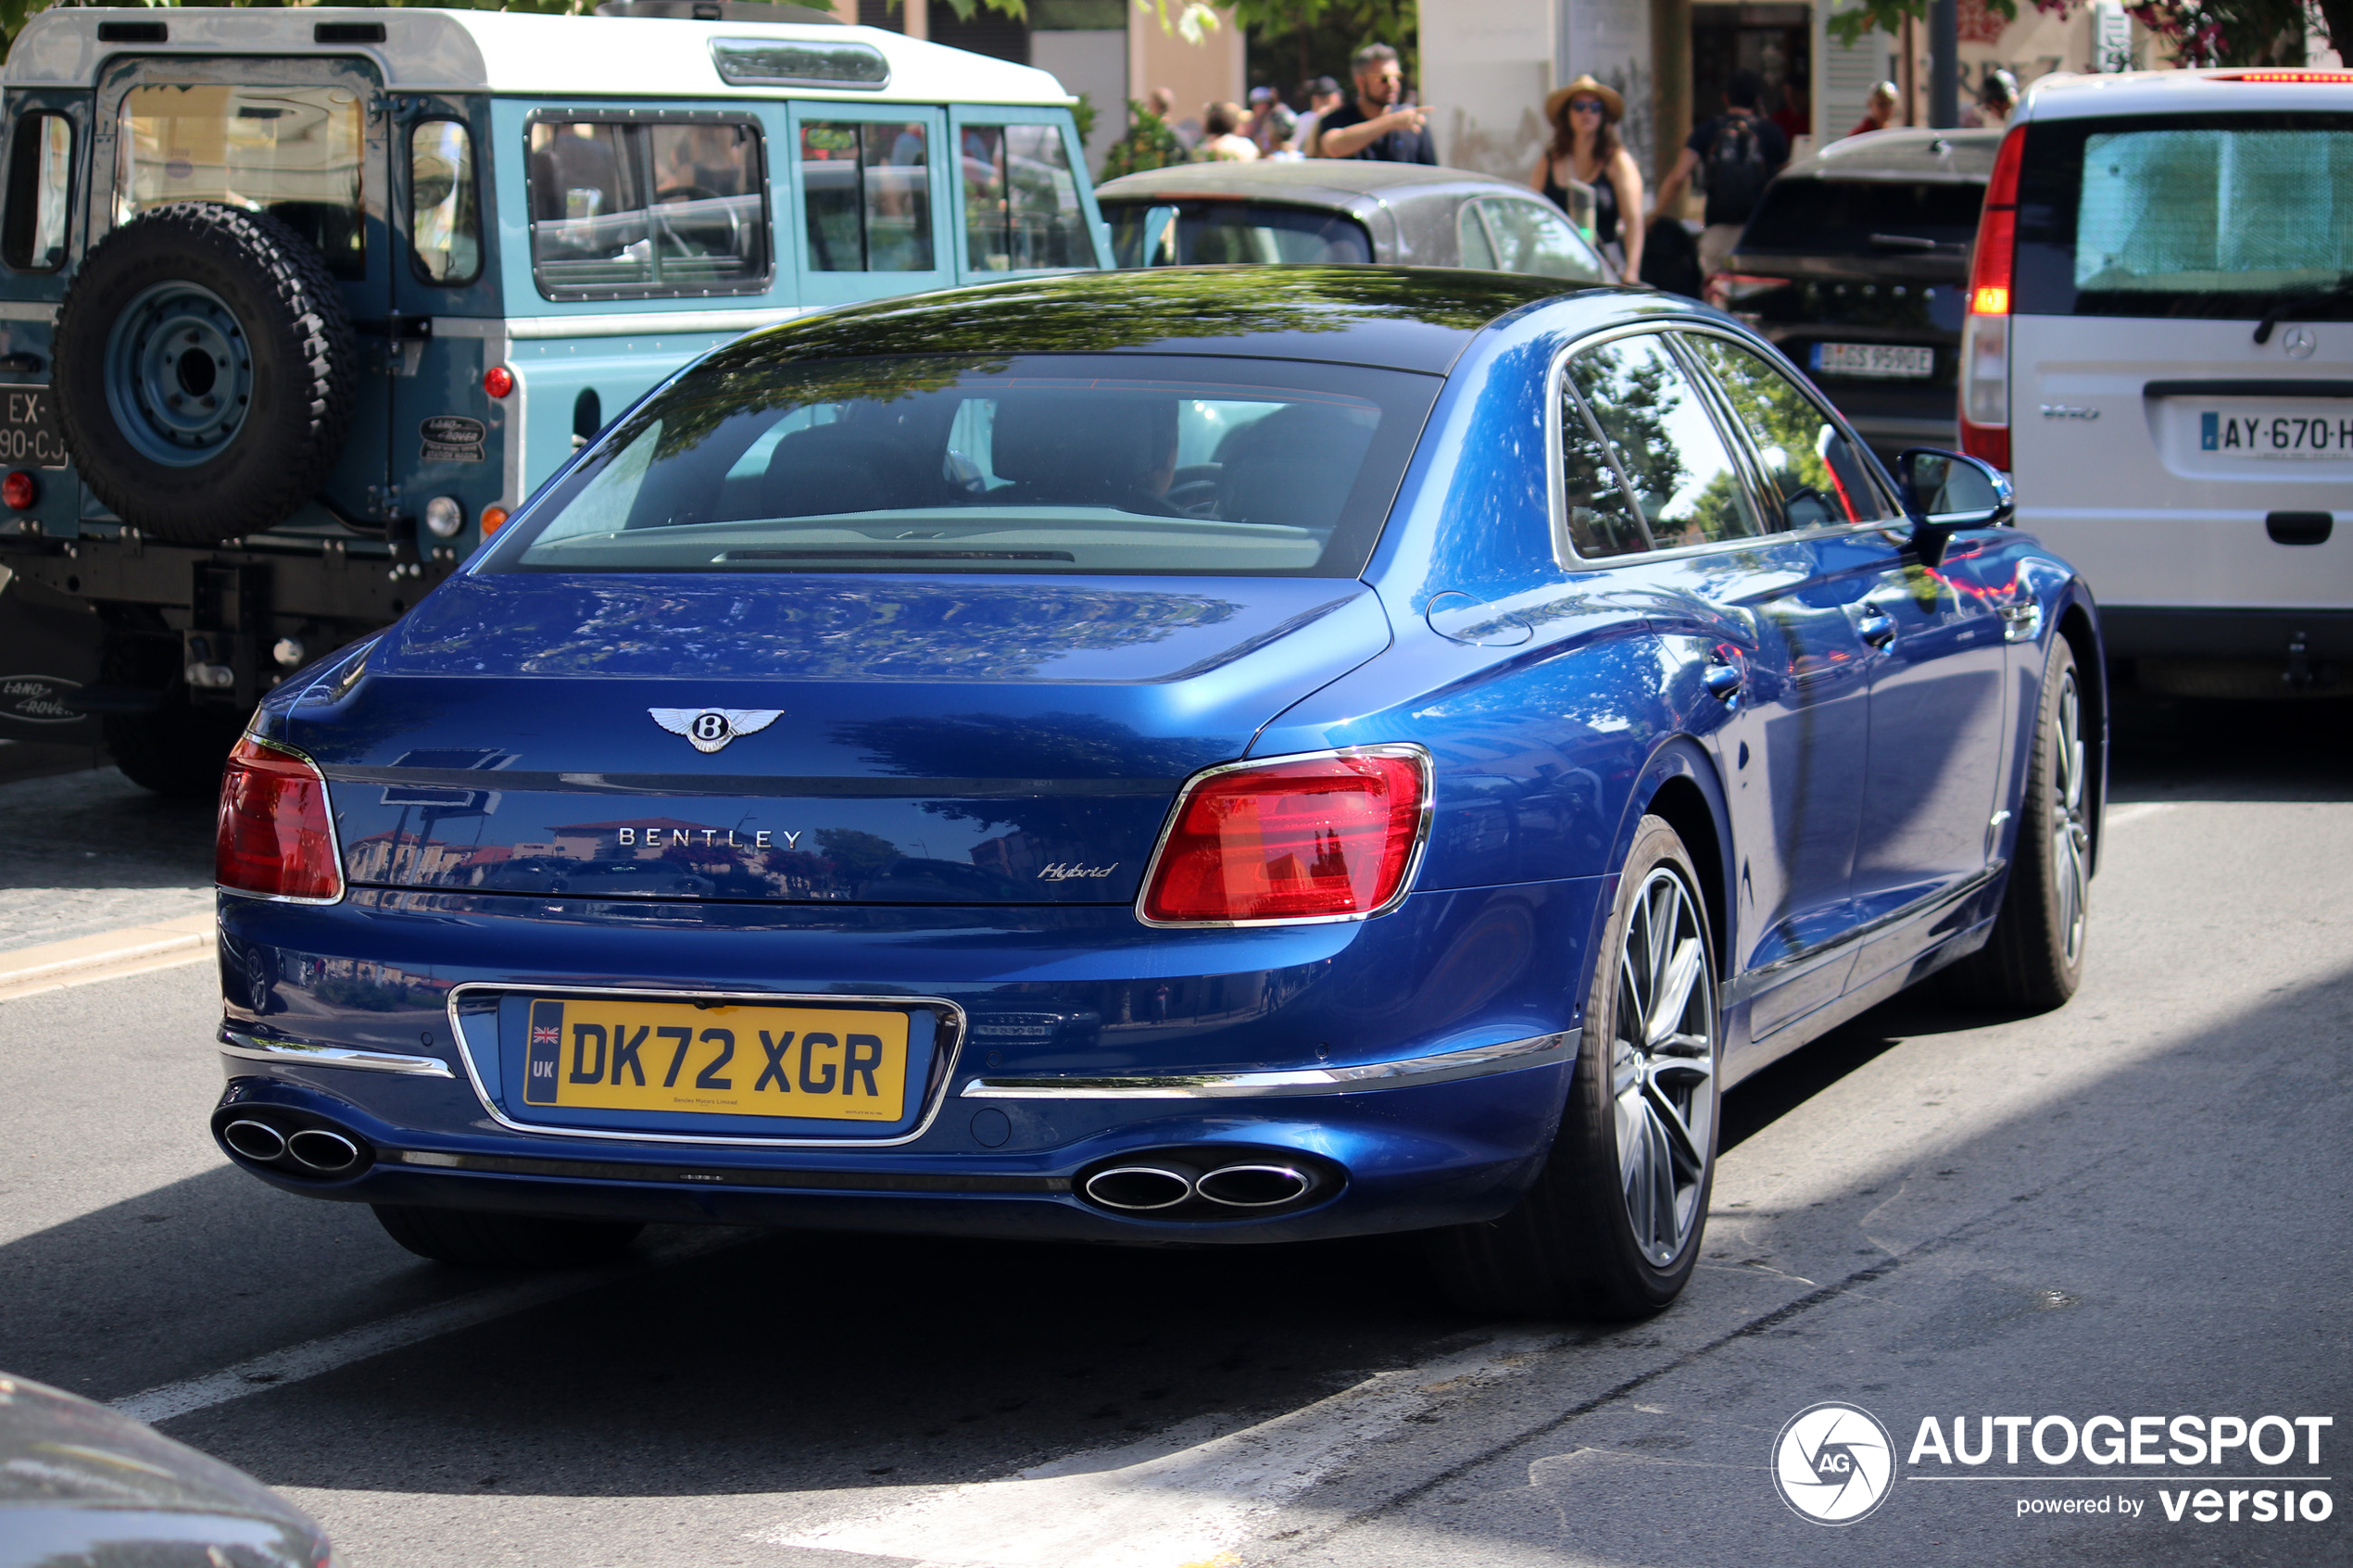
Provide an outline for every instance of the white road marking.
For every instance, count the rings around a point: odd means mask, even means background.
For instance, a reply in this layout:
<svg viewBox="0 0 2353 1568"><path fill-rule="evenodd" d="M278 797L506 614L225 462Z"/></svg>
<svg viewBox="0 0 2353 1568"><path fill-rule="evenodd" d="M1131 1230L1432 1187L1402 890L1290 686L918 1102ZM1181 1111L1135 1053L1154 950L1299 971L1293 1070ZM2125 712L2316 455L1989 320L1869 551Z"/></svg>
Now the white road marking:
<svg viewBox="0 0 2353 1568"><path fill-rule="evenodd" d="M996 1481L925 1489L862 1516L814 1528L784 1528L752 1537L764 1544L912 1560L926 1568L1189 1568L1237 1562L1235 1550L1262 1531L1281 1507L1355 1455L1451 1395L1516 1374L1555 1338L1518 1335L1415 1368L1379 1374L1344 1391L1273 1420L1215 1436L1221 1417L1202 1417L1140 1445L1078 1455Z"/></svg>
<svg viewBox="0 0 2353 1568"><path fill-rule="evenodd" d="M2108 826L2117 826L2170 810L2174 802L2136 802L2110 809L2104 814L2104 823Z"/></svg>
<svg viewBox="0 0 2353 1568"><path fill-rule="evenodd" d="M547 1274L472 1293L264 1355L210 1374L157 1386L113 1402L111 1408L144 1423L157 1423L303 1381L368 1359L735 1245L747 1238L742 1231L715 1229L696 1232L673 1244L642 1251L625 1261L595 1269Z"/></svg>

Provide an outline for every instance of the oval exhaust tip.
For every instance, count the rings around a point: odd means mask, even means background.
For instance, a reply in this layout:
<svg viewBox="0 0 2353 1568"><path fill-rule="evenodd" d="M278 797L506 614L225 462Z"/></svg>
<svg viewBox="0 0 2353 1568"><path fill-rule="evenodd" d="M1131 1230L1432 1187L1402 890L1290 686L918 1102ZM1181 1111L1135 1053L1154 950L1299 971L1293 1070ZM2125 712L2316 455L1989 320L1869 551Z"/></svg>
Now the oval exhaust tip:
<svg viewBox="0 0 2353 1568"><path fill-rule="evenodd" d="M222 1127L220 1137L233 1151L250 1160L264 1161L275 1160L287 1152L286 1140L277 1129L266 1123L251 1120L238 1120Z"/></svg>
<svg viewBox="0 0 2353 1568"><path fill-rule="evenodd" d="M1200 1196L1218 1204L1237 1208L1272 1207L1294 1201L1309 1193L1315 1185L1313 1178L1295 1167L1272 1164L1239 1164L1222 1167L1202 1175L1195 1185Z"/></svg>
<svg viewBox="0 0 2353 1568"><path fill-rule="evenodd" d="M296 1132L284 1141L287 1149L297 1161L313 1170L328 1173L347 1169L359 1160L359 1149L353 1141L337 1133L320 1128L308 1128Z"/></svg>
<svg viewBox="0 0 2353 1568"><path fill-rule="evenodd" d="M1083 1186L1088 1198L1106 1207L1127 1211L1148 1211L1176 1206L1191 1195L1193 1184L1186 1175L1161 1167L1133 1166L1109 1169L1088 1177Z"/></svg>

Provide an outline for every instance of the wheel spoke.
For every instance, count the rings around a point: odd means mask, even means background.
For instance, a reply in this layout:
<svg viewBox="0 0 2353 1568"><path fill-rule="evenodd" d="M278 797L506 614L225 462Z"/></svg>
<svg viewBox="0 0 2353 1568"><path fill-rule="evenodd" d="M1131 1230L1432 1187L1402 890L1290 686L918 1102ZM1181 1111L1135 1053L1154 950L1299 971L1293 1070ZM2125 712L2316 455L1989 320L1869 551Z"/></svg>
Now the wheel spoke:
<svg viewBox="0 0 2353 1568"><path fill-rule="evenodd" d="M1676 1032L1683 1019L1700 974L1703 960L1702 946L1695 936L1678 943L1667 960L1664 976L1653 1001L1644 1030L1644 1040L1651 1049L1657 1050L1660 1042Z"/></svg>
<svg viewBox="0 0 2353 1568"><path fill-rule="evenodd" d="M1705 1166L1705 1157L1681 1111L1654 1080L1646 1098L1649 1110L1664 1135L1668 1149L1685 1171L1695 1177Z"/></svg>

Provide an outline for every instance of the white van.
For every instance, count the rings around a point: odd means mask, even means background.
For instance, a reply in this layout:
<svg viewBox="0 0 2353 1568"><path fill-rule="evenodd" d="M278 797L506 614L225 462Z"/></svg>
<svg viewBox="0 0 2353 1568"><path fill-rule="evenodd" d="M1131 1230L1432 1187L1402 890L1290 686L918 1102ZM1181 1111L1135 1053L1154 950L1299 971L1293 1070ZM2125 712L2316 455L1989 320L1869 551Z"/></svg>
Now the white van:
<svg viewBox="0 0 2353 1568"><path fill-rule="evenodd" d="M2014 472L2020 524L2073 561L2100 596L2108 654L2137 661L2144 684L2186 695L2254 696L2353 690L2353 71L2223 69L2043 79L2022 105L1999 153L1973 259L1959 408L1964 448Z"/></svg>

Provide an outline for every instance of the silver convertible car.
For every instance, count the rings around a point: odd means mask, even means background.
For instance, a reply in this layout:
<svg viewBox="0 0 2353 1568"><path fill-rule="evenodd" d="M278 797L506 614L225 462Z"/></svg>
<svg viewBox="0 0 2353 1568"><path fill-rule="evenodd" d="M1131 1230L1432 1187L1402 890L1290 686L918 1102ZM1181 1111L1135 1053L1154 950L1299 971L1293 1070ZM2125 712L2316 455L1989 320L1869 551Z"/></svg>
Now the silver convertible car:
<svg viewBox="0 0 2353 1568"><path fill-rule="evenodd" d="M1120 268L1223 263L1364 264L1473 268L1588 283L1607 281L1607 267L1563 210L1519 184L1455 169L1341 159L1189 164L1124 176L1100 186L1096 194Z"/></svg>

